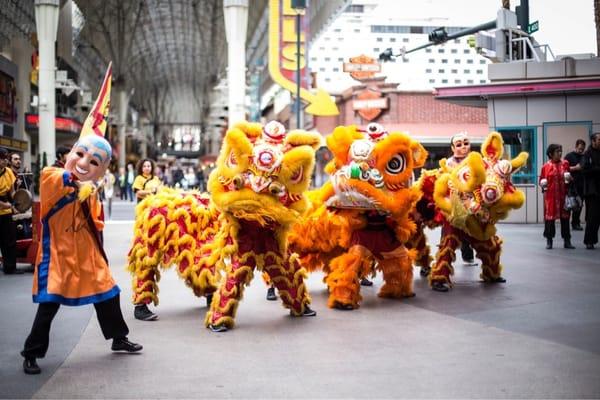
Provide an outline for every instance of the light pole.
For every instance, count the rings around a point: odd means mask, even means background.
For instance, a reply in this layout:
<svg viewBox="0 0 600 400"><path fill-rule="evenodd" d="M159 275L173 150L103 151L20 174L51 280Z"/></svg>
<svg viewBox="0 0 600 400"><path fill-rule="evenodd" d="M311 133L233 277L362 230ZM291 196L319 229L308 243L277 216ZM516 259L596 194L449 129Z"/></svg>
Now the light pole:
<svg viewBox="0 0 600 400"><path fill-rule="evenodd" d="M300 97L301 89L301 31L302 33L301 24L301 16L303 15L306 8L306 0L292 0L291 6L296 12L296 56L297 60L296 67L297 67L296 74L296 103L295 101L296 109L296 128L300 129L302 125L301 101Z"/></svg>
<svg viewBox="0 0 600 400"><path fill-rule="evenodd" d="M38 106L39 122L38 139L39 141L38 152L42 161L45 152L47 159L49 165L53 163L55 155L55 51L55 45L57 34L57 29L59 14L59 0L35 0L35 8L36 28L37 32L39 49L39 71L38 86L39 102Z"/></svg>

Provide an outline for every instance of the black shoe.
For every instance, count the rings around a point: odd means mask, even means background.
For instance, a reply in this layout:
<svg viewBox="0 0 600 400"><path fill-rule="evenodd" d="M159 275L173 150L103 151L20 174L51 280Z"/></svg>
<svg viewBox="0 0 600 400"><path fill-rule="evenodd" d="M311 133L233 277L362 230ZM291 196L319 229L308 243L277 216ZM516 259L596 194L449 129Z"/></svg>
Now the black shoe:
<svg viewBox="0 0 600 400"><path fill-rule="evenodd" d="M366 278L362 278L360 281L360 285L368 287L373 286L373 282Z"/></svg>
<svg viewBox="0 0 600 400"><path fill-rule="evenodd" d="M208 327L212 332L225 332L229 329L228 328L226 325L222 324L212 325L214 324L209 324Z"/></svg>
<svg viewBox="0 0 600 400"><path fill-rule="evenodd" d="M448 286L445 283L436 281L431 284L431 286L432 290L440 292L448 292L449 290Z"/></svg>
<svg viewBox="0 0 600 400"><path fill-rule="evenodd" d="M136 305L134 311L134 317L139 320L146 321L154 321L158 319L158 315L149 310L148 306L146 304L142 304L140 305Z"/></svg>
<svg viewBox="0 0 600 400"><path fill-rule="evenodd" d="M33 375L41 373L41 369L38 365L35 358L25 358L23 362L23 370L25 374Z"/></svg>
<svg viewBox="0 0 600 400"><path fill-rule="evenodd" d="M425 277L427 277L429 275L431 268L429 267L421 267L420 272L420 276Z"/></svg>
<svg viewBox="0 0 600 400"><path fill-rule="evenodd" d="M267 292L266 299L270 301L274 301L277 300L277 296L275 292L275 288L273 287L269 287Z"/></svg>
<svg viewBox="0 0 600 400"><path fill-rule="evenodd" d="M15 269L11 270L4 270L4 273L8 275L17 274L24 274L24 271L19 269Z"/></svg>
<svg viewBox="0 0 600 400"><path fill-rule="evenodd" d="M210 308L213 298L213 294L212 293L207 295L206 296L206 302L207 308Z"/></svg>
<svg viewBox="0 0 600 400"><path fill-rule="evenodd" d="M571 243L570 239L565 239L564 242L564 248L567 249L575 249L575 248Z"/></svg>
<svg viewBox="0 0 600 400"><path fill-rule="evenodd" d="M127 337L121 338L115 338L112 343L111 350L114 351L124 351L132 353L141 351L144 347L142 345L129 341Z"/></svg>
<svg viewBox="0 0 600 400"><path fill-rule="evenodd" d="M463 262L464 265L467 266L473 266L477 265L474 259L464 259Z"/></svg>
<svg viewBox="0 0 600 400"><path fill-rule="evenodd" d="M552 239L547 239L546 249L552 249L553 245Z"/></svg>
<svg viewBox="0 0 600 400"><path fill-rule="evenodd" d="M309 317L316 316L317 314L317 312L313 310L307 304L304 306L304 310L302 314L297 317ZM290 315L293 316L297 316L292 311L291 309L290 311Z"/></svg>
<svg viewBox="0 0 600 400"><path fill-rule="evenodd" d="M500 276L501 277L494 278L489 281L491 283L506 283L506 279Z"/></svg>
<svg viewBox="0 0 600 400"><path fill-rule="evenodd" d="M582 226L580 225L575 225L577 226L573 226L572 229L574 231L582 231L584 230Z"/></svg>
<svg viewBox="0 0 600 400"><path fill-rule="evenodd" d="M335 308L339 310L346 311L354 310L354 309L353 305L349 304L344 304L335 302Z"/></svg>
<svg viewBox="0 0 600 400"><path fill-rule="evenodd" d="M594 245L592 244L586 244L586 249L591 250L595 249L594 248Z"/></svg>

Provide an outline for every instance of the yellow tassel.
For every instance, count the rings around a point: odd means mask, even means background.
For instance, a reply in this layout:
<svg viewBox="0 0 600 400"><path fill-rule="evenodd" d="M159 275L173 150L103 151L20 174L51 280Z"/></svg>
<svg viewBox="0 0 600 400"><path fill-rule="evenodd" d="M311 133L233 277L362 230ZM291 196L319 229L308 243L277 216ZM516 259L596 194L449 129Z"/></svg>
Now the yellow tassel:
<svg viewBox="0 0 600 400"><path fill-rule="evenodd" d="M87 198L95 192L95 186L91 183L86 182L81 185L78 191L78 200L81 202L85 201Z"/></svg>

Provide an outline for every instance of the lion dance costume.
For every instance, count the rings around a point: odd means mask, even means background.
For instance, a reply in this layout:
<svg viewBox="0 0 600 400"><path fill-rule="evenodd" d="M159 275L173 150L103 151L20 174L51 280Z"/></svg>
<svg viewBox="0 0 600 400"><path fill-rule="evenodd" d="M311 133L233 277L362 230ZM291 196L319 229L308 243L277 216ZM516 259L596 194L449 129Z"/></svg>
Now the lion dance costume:
<svg viewBox="0 0 600 400"><path fill-rule="evenodd" d="M312 207L290 237L290 246L300 254L303 264L312 270L322 268L326 275L324 279L329 289L328 307L343 309L354 309L359 307L360 297L360 279L379 271L383 272L384 283L378 295L382 297L402 298L414 295L412 286L413 276L412 272L413 252L406 249L404 244L415 230L415 224L408 216L420 196L420 192L410 187L413 169L423 166L428 154L422 146L407 135L397 132L388 133L380 124L370 124L364 132L353 126L339 126L327 139L327 145L334 157L325 169L332 177L320 190L311 193Z"/></svg>
<svg viewBox="0 0 600 400"><path fill-rule="evenodd" d="M197 295L214 295L204 322L214 331L223 331L233 327L236 310L246 285L250 283L255 268L267 274L276 287L285 306L296 316L311 316L317 314L309 308L310 298L304 284L306 273L295 256L291 255L287 248L288 231L306 209L308 203L305 197L314 165L315 151L321 141L320 135L298 130L286 133L283 126L274 121L264 127L259 124L242 122L227 131L215 171L211 173L208 184L211 195L173 191L164 191L143 201L139 205L134 243L129 255L129 269L133 275L134 301L158 301L159 264L165 267L177 262L179 274Z"/></svg>
<svg viewBox="0 0 600 400"><path fill-rule="evenodd" d="M431 287L438 291L448 291L448 286L452 284L450 278L453 273L452 263L455 258L455 251L462 241L467 241L473 247L482 263L481 278L486 282L493 283L506 282L501 275L502 267L500 263L501 246L502 240L497 236L495 225L498 221L507 218L509 210L521 208L525 199L524 193L514 187L510 181L510 176L526 163L528 155L525 151L512 160L502 160L504 143L500 134L492 131L488 136L481 147L481 153L471 152L462 162L452 169L448 168L442 159L440 172L435 182L433 196L436 207L445 218L442 228L442 237L434 265L429 276Z"/></svg>

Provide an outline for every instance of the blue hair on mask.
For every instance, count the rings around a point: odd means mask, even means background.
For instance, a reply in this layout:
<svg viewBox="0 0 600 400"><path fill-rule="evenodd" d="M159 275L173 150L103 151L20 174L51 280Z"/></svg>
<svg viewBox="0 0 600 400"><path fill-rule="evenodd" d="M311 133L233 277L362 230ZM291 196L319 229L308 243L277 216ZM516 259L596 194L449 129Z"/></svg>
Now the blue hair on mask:
<svg viewBox="0 0 600 400"><path fill-rule="evenodd" d="M99 136L95 135L87 135L82 138L76 143L74 147L87 141L87 143L91 144L100 149L106 152L109 161L112 156L112 149L110 145L107 140Z"/></svg>

